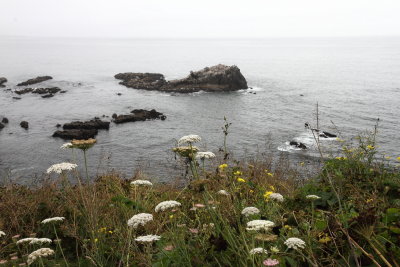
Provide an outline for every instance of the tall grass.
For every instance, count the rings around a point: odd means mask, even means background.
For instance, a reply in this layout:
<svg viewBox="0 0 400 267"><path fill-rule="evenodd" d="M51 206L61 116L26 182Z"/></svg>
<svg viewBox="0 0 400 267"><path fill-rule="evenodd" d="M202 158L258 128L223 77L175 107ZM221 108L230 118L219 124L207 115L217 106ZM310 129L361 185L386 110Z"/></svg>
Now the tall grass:
<svg viewBox="0 0 400 267"><path fill-rule="evenodd" d="M192 145L189 152L180 156L190 158L186 161L191 167L192 173L185 188L156 184L152 186L131 185L131 181L146 178L140 174L129 179L112 172L83 183L79 174L62 172L58 180L44 183L36 188L29 188L22 185L12 184L0 188L0 229L7 235L0 237L0 263L8 267L27 262L27 255L42 246L16 243L19 239L32 236L49 238L58 241L49 245L56 254L36 261L31 265L44 266L137 266L270 266L278 262L278 266L399 266L400 252L400 173L397 166L388 163L387 158L377 156L374 132L358 138L359 144L352 146L343 142L343 155L326 159L320 172L315 176L305 180L298 169L289 167L287 160L266 158L248 163L241 163L232 159L227 162L227 147L222 150L220 159L207 162L201 173ZM153 220L136 228L128 226L127 221L134 215L140 213L153 214ZM252 220L270 220L275 226L257 231L247 231L247 223ZM158 212L154 211L156 204L168 200L180 201L181 206ZM136 237L150 234L161 236L159 241L144 243L135 241ZM41 220L55 216L65 216L65 221L50 226L42 224ZM287 245L287 240L294 237L305 242L304 247L295 249ZM260 213L245 217L240 212L246 207L257 207ZM283 203L270 197L272 193L280 193L284 198ZM254 248L264 248L268 253L253 254L249 252ZM77 183L69 183L68 175L77 179ZM220 194L219 190L225 190L230 195Z"/></svg>

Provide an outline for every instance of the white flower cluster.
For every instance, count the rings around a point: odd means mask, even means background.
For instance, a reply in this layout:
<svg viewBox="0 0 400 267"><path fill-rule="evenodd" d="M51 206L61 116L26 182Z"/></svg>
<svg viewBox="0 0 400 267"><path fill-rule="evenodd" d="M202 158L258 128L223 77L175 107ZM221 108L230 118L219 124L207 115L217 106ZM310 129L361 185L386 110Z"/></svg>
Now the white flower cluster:
<svg viewBox="0 0 400 267"><path fill-rule="evenodd" d="M199 135L195 135L191 134L191 135L184 136L179 139L178 141L178 145L180 145L184 143L188 143L191 144L196 142L200 142L201 141L201 137Z"/></svg>
<svg viewBox="0 0 400 267"><path fill-rule="evenodd" d="M0 231L0 237L5 236L7 234L3 231Z"/></svg>
<svg viewBox="0 0 400 267"><path fill-rule="evenodd" d="M39 244L48 243L52 243L52 240L48 238L24 238L19 240L15 243L18 244L28 243L31 244Z"/></svg>
<svg viewBox="0 0 400 267"><path fill-rule="evenodd" d="M307 195L306 197L307 199L316 200L320 199L322 197L320 197L316 195Z"/></svg>
<svg viewBox="0 0 400 267"><path fill-rule="evenodd" d="M254 207L247 207L243 209L241 213L243 215L247 217L252 215L259 214L260 212L260 210L258 208Z"/></svg>
<svg viewBox="0 0 400 267"><path fill-rule="evenodd" d="M131 227L136 228L140 225L144 226L147 223L153 220L153 216L152 214L144 213L140 213L136 215L135 215L131 218L128 220L127 225Z"/></svg>
<svg viewBox="0 0 400 267"><path fill-rule="evenodd" d="M34 238L29 244L33 245L34 244L41 244L39 245L46 243L50 243L48 244L52 243L52 240L48 238Z"/></svg>
<svg viewBox="0 0 400 267"><path fill-rule="evenodd" d="M62 217L51 217L53 218L48 218L42 221L41 223L44 224L55 222L62 221L66 218Z"/></svg>
<svg viewBox="0 0 400 267"><path fill-rule="evenodd" d="M176 201L171 200L169 201L164 201L158 204L155 208L155 212L164 211L168 209L181 206L181 203Z"/></svg>
<svg viewBox="0 0 400 267"><path fill-rule="evenodd" d="M275 223L271 221L267 220L253 220L249 222L248 221L246 230L253 231L263 230L267 230L267 231L271 229L271 228L275 226Z"/></svg>
<svg viewBox="0 0 400 267"><path fill-rule="evenodd" d="M130 184L133 186L143 185L147 186L151 186L153 185L150 181L146 180L139 180L141 179L133 181Z"/></svg>
<svg viewBox="0 0 400 267"><path fill-rule="evenodd" d="M306 245L304 241L298 238L294 237L290 238L289 238L283 243L289 248L296 249L296 250L300 248L303 249L305 246Z"/></svg>
<svg viewBox="0 0 400 267"><path fill-rule="evenodd" d="M149 243L160 240L161 238L161 236L155 235L147 235L145 236L140 236L136 238L135 237L135 241L140 242Z"/></svg>
<svg viewBox="0 0 400 267"><path fill-rule="evenodd" d="M62 149L66 149L74 147L73 146L73 144L69 142L70 143L64 143L60 148Z"/></svg>
<svg viewBox="0 0 400 267"><path fill-rule="evenodd" d="M54 254L54 250L53 250L49 248L41 248L37 250L28 255L28 257L27 261L28 265L30 265L37 259L42 257L46 257Z"/></svg>
<svg viewBox="0 0 400 267"><path fill-rule="evenodd" d="M266 249L259 247L258 248L254 248L249 251L250 255L261 254L266 253L264 254L268 254L268 251Z"/></svg>
<svg viewBox="0 0 400 267"><path fill-rule="evenodd" d="M217 193L217 194L222 195L229 196L230 194L225 190L219 190Z"/></svg>
<svg viewBox="0 0 400 267"><path fill-rule="evenodd" d="M51 167L47 169L47 173L50 174L48 173L54 172L60 174L64 171L68 170L72 170L76 168L77 166L77 164L74 164L65 162L63 163L55 164L51 166Z"/></svg>
<svg viewBox="0 0 400 267"><path fill-rule="evenodd" d="M214 153L212 152L199 152L196 154L196 158L203 159L201 160L214 158L216 157Z"/></svg>
<svg viewBox="0 0 400 267"><path fill-rule="evenodd" d="M282 202L284 201L284 197L279 193L273 193L269 195L269 198L278 202Z"/></svg>

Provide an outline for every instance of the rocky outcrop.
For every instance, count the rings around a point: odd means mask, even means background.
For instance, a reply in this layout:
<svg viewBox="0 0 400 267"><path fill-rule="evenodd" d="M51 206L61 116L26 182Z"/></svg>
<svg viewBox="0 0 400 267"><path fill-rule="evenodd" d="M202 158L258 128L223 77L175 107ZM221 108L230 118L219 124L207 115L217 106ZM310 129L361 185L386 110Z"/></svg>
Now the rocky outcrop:
<svg viewBox="0 0 400 267"><path fill-rule="evenodd" d="M8 118L4 117L3 118L1 122L7 124L9 122Z"/></svg>
<svg viewBox="0 0 400 267"><path fill-rule="evenodd" d="M83 122L79 121L75 121L70 123L63 124L63 131L59 130L53 133L53 137L59 137L65 139L83 139L94 138L98 133L98 129L104 129L108 130L109 128L110 122L103 121L98 118L88 121Z"/></svg>
<svg viewBox="0 0 400 267"><path fill-rule="evenodd" d="M154 109L150 110L151 111L140 109L136 109L130 112L132 114L122 115L113 114L114 122L117 124L129 122L141 121L158 119L165 120L166 116L162 113L158 112Z"/></svg>
<svg viewBox="0 0 400 267"><path fill-rule="evenodd" d="M78 121L73 122L64 124L63 127L64 130L69 129L109 129L110 122L104 121L101 120L96 118L92 120L84 122Z"/></svg>
<svg viewBox="0 0 400 267"><path fill-rule="evenodd" d="M32 92L33 92L34 89L32 88L26 88L24 89L16 90L13 92L19 95L26 94Z"/></svg>
<svg viewBox="0 0 400 267"><path fill-rule="evenodd" d="M248 88L246 79L244 77L237 66L228 66L220 64L219 65L208 67L196 72L191 71L189 76L185 78L176 80L166 81L164 75L157 73L120 73L114 76L117 79L122 80L121 84L131 88L150 90L157 90L167 92L189 93L203 90L204 91L212 91L214 92L239 90Z"/></svg>
<svg viewBox="0 0 400 267"><path fill-rule="evenodd" d="M303 149L303 150L307 149L307 146L304 144L300 142L294 141L290 141L289 145L290 143L290 145L295 147L298 148Z"/></svg>
<svg viewBox="0 0 400 267"><path fill-rule="evenodd" d="M25 129L28 129L29 127L29 123L26 121L22 121L20 124L21 127Z"/></svg>
<svg viewBox="0 0 400 267"><path fill-rule="evenodd" d="M6 81L8 80L4 77L0 77L0 87L5 87L4 83L8 82Z"/></svg>
<svg viewBox="0 0 400 267"><path fill-rule="evenodd" d="M57 137L68 140L77 139L86 139L93 138L98 134L98 130L96 129L71 129L63 131L58 131L54 132L52 136L55 137Z"/></svg>
<svg viewBox="0 0 400 267"><path fill-rule="evenodd" d="M64 92L58 87L50 87L48 88L26 88L18 90L15 90L14 92L19 95L30 93L38 94L42 96L42 98L48 98L52 97L58 92Z"/></svg>
<svg viewBox="0 0 400 267"><path fill-rule="evenodd" d="M22 82L16 85L19 86L26 86L42 82L47 80L54 79L50 76L38 76L38 77L30 79L24 82Z"/></svg>
<svg viewBox="0 0 400 267"><path fill-rule="evenodd" d="M4 128L6 126L2 123L0 123L0 130Z"/></svg>

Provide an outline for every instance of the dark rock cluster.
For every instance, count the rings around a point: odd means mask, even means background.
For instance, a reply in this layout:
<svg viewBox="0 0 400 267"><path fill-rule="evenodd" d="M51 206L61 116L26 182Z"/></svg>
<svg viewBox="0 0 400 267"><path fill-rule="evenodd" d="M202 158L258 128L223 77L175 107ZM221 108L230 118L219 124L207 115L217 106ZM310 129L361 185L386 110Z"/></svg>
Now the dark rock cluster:
<svg viewBox="0 0 400 267"><path fill-rule="evenodd" d="M131 114L124 115L120 115L114 114L113 115L114 122L117 124L129 122L142 121L158 119L165 120L166 116L162 113L158 112L154 109L150 110L150 111L142 109L136 109L131 111Z"/></svg>
<svg viewBox="0 0 400 267"><path fill-rule="evenodd" d="M26 86L38 83L52 79L54 79L50 76L38 76L38 77L30 79L24 82L22 82L16 85L19 86Z"/></svg>
<svg viewBox="0 0 400 267"><path fill-rule="evenodd" d="M237 66L228 66L220 64L219 65L208 67L196 72L191 71L189 75L185 78L176 80L166 81L164 75L157 73L120 73L114 76L117 79L122 80L121 84L127 87L138 89L153 90L168 92L190 93L203 90L204 91L211 91L215 92L226 91L233 91L248 88L246 79L244 77Z"/></svg>

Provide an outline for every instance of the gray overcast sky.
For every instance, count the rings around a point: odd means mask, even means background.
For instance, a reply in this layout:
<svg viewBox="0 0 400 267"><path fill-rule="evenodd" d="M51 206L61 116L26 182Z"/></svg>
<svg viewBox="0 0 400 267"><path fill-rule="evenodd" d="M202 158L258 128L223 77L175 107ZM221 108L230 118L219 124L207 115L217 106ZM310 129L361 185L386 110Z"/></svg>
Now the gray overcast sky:
<svg viewBox="0 0 400 267"><path fill-rule="evenodd" d="M275 37L300 36L400 35L400 0L241 0L133 0L1 0L0 35L35 36L123 37L165 37L169 38L180 37Z"/></svg>

